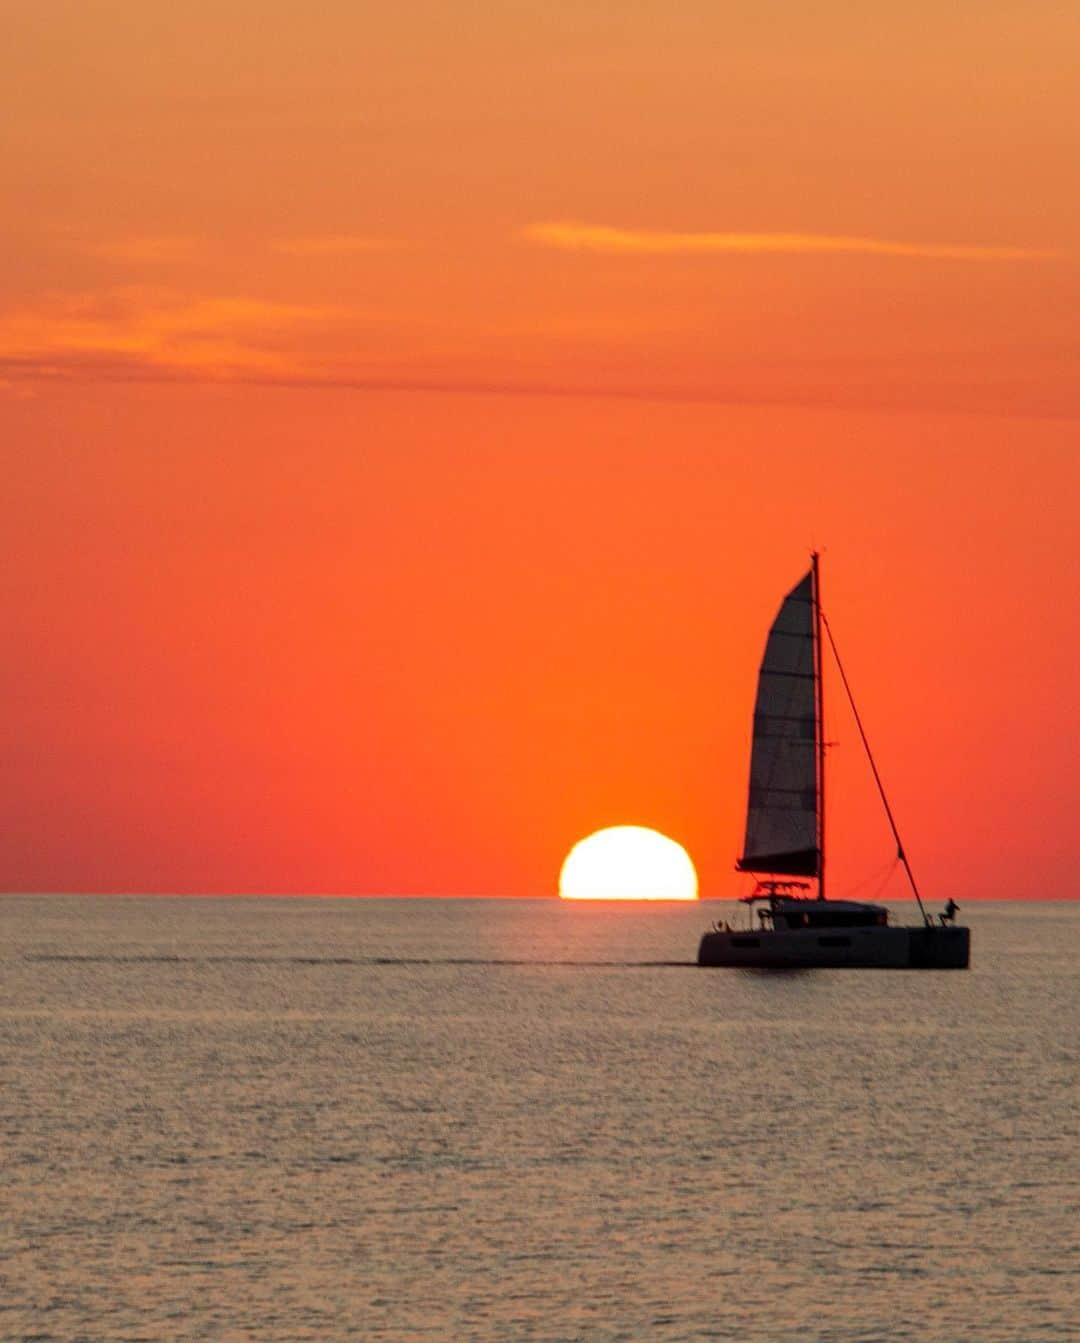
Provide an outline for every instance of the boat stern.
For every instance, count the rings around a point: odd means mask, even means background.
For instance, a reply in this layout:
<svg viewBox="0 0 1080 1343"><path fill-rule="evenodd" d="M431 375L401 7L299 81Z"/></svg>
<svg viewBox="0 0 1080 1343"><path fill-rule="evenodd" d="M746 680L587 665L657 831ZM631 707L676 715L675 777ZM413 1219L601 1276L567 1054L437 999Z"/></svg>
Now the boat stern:
<svg viewBox="0 0 1080 1343"><path fill-rule="evenodd" d="M920 969L968 969L970 964L970 929L963 926L939 926L929 925L921 928L914 927L907 930L909 934L909 968Z"/></svg>

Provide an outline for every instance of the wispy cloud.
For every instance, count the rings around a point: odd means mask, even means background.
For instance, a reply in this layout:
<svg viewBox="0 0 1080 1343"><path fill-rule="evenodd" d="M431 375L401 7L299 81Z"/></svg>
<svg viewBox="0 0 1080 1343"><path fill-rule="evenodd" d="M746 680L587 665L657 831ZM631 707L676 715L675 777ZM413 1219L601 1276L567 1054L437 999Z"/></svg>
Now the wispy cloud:
<svg viewBox="0 0 1080 1343"><path fill-rule="evenodd" d="M291 334L299 327L329 323L339 315L335 308L266 302L239 296L191 296L141 287L124 287L97 292L46 296L34 305L0 314L0 359L10 367L32 364L39 366L119 361L133 367L199 371L208 376L226 376L239 371L285 370L293 363L287 350Z"/></svg>
<svg viewBox="0 0 1080 1343"><path fill-rule="evenodd" d="M201 256L205 249L205 243L201 239L188 236L149 235L117 238L93 245L90 250L96 255L115 261L152 265L191 261Z"/></svg>
<svg viewBox="0 0 1080 1343"><path fill-rule="evenodd" d="M573 358L552 359L552 347L506 340L505 328L495 327L484 350L418 324L414 316L341 307L265 301L241 295L191 294L150 286L124 286L80 293L52 293L0 312L0 397L26 395L26 389L67 381L193 383L204 382L415 393L541 397L595 397L711 404L954 411L1077 418L1075 360L1041 358L1022 375L1012 356L967 351L896 362L859 353L765 358L757 354L685 363L668 355L649 356L647 340L638 359L632 344L623 360L614 336L589 328L584 349L577 324L555 326L549 335L574 337Z"/></svg>
<svg viewBox="0 0 1080 1343"><path fill-rule="evenodd" d="M276 239L271 242L272 249L280 253L302 257L338 256L394 250L405 245L401 240L361 235L327 235Z"/></svg>
<svg viewBox="0 0 1080 1343"><path fill-rule="evenodd" d="M789 233L684 232L616 228L566 221L533 223L521 231L521 238L531 243L556 249L620 255L768 254L860 254L893 257L971 261L1024 261L1048 259L1061 254L1055 251L1014 247L914 243L856 236Z"/></svg>
<svg viewBox="0 0 1080 1343"><path fill-rule="evenodd" d="M252 239L247 244L223 239L184 235L132 234L92 241L68 238L66 246L108 261L146 267L199 262L223 257L243 245L248 252L253 246L281 255L312 258L369 254L396 250L407 246L405 240L368 235L341 234Z"/></svg>

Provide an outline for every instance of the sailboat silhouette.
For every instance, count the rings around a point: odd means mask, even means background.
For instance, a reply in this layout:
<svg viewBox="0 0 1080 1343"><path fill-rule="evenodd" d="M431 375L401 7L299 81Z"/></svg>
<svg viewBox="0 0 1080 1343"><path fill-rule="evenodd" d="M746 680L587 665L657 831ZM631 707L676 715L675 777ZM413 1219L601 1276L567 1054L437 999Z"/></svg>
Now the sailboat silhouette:
<svg viewBox="0 0 1080 1343"><path fill-rule="evenodd" d="M751 909L751 925L745 929L716 928L703 936L697 957L700 965L775 968L849 967L864 968L961 969L970 965L970 931L954 924L956 905L952 900L937 926L926 912L821 605L819 555L813 553L811 567L786 596L771 627L759 672L754 718L744 852L735 866L760 878L754 892L743 900ZM914 927L890 926L888 909L880 905L826 898L825 759L823 685L823 631L827 636L906 872L924 922Z"/></svg>

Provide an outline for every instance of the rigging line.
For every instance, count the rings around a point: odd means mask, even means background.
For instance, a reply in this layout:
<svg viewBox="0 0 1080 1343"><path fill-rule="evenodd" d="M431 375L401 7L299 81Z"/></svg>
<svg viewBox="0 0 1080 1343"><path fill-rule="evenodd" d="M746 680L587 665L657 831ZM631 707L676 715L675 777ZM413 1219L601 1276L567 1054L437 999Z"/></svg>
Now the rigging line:
<svg viewBox="0 0 1080 1343"><path fill-rule="evenodd" d="M853 898L876 882L875 895L879 894L899 865L899 858L894 856L886 864L863 877L844 892L844 899Z"/></svg>
<svg viewBox="0 0 1080 1343"><path fill-rule="evenodd" d="M863 724L854 700L853 694L841 661L831 627L825 614L822 610L820 614L861 739L897 846L897 855L904 867L925 925L931 927L933 923L926 912L890 806L869 743Z"/></svg>
<svg viewBox="0 0 1080 1343"><path fill-rule="evenodd" d="M899 863L898 858L892 862L889 870L883 877L874 890L868 898L872 900L879 898L889 882Z"/></svg>

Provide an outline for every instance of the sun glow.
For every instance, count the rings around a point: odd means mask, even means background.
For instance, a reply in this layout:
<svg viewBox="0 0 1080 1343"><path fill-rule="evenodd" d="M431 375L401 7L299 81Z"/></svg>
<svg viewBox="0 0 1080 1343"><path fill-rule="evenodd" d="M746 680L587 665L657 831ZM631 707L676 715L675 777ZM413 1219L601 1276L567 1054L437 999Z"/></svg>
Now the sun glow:
<svg viewBox="0 0 1080 1343"><path fill-rule="evenodd" d="M583 900L696 900L698 893L697 875L686 850L675 841L654 830L638 826L616 826L597 831L575 844L564 861L559 878L560 898Z"/></svg>

